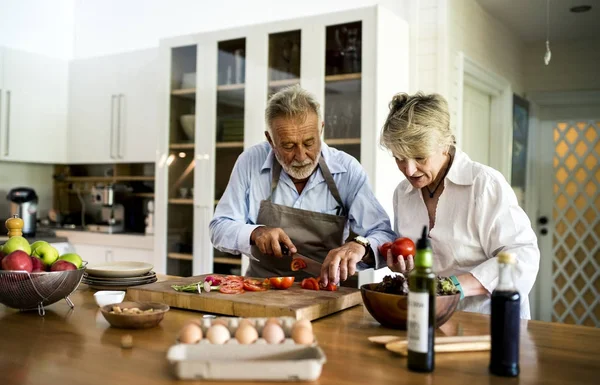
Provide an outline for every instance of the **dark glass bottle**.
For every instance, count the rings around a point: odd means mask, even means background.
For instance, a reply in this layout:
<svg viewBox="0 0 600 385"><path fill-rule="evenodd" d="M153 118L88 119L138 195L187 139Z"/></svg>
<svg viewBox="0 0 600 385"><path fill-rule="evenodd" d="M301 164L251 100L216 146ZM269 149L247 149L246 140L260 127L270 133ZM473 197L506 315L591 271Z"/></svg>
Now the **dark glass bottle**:
<svg viewBox="0 0 600 385"><path fill-rule="evenodd" d="M513 269L515 261L515 255L503 252L498 255L499 271L499 280L496 289L492 292L491 303L491 349L489 371L493 374L500 376L505 376L514 377L519 375L519 345L520 323L520 303L521 297L515 286L513 278Z"/></svg>
<svg viewBox="0 0 600 385"><path fill-rule="evenodd" d="M426 225L423 230L422 237L418 240L415 258L415 268L409 275L408 314L407 332L408 338L408 369L413 371L430 372L434 370L434 342L435 318L436 277L432 270L432 252Z"/></svg>

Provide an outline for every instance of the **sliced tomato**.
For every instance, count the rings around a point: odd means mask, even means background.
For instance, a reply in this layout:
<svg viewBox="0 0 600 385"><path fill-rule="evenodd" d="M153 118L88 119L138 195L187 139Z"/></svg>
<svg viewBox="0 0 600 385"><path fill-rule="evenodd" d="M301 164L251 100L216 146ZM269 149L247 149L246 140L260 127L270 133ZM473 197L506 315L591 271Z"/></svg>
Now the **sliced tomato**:
<svg viewBox="0 0 600 385"><path fill-rule="evenodd" d="M314 290L319 290L319 285L318 281L314 278L307 278L302 281L301 286L303 289Z"/></svg>
<svg viewBox="0 0 600 385"><path fill-rule="evenodd" d="M239 294L244 293L244 291L243 287L234 287L227 285L221 285L221 287L219 289L220 292L226 294Z"/></svg>
<svg viewBox="0 0 600 385"><path fill-rule="evenodd" d="M243 285L244 290L249 291L264 291L268 289L263 285L263 281L261 281L257 279L248 279L244 280Z"/></svg>
<svg viewBox="0 0 600 385"><path fill-rule="evenodd" d="M230 275L225 277L224 281L238 281L242 282L244 281L244 277L240 276Z"/></svg>
<svg viewBox="0 0 600 385"><path fill-rule="evenodd" d="M338 290L338 286L335 284L331 282L329 282L323 290L330 291L336 291Z"/></svg>
<svg viewBox="0 0 600 385"><path fill-rule="evenodd" d="M306 262L303 260L299 258L293 258L291 264L291 270L294 271L298 271L306 268L307 266Z"/></svg>
<svg viewBox="0 0 600 385"><path fill-rule="evenodd" d="M270 286L276 289L284 290L287 289L292 286L293 283L295 279L295 277L273 277L269 279Z"/></svg>

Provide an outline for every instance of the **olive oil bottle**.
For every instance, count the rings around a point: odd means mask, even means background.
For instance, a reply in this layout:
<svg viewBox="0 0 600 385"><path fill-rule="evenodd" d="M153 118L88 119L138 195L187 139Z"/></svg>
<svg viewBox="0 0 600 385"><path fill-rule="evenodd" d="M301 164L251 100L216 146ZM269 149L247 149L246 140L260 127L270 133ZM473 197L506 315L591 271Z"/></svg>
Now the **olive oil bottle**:
<svg viewBox="0 0 600 385"><path fill-rule="evenodd" d="M408 340L408 369L413 371L430 372L434 371L434 342L435 318L436 277L432 270L432 262L433 258L430 242L428 238L428 227L424 226L421 239L418 240L415 258L415 268L409 275L408 314L407 330Z"/></svg>

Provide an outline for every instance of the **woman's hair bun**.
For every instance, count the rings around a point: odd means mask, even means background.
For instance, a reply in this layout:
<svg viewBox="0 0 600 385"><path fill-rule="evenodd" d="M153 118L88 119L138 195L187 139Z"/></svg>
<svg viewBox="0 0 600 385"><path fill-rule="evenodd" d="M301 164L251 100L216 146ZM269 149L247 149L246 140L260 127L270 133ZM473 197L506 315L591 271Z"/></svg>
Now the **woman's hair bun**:
<svg viewBox="0 0 600 385"><path fill-rule="evenodd" d="M410 97L411 96L406 93L399 93L395 95L394 96L389 105L390 112L393 114L394 113L401 110L406 104Z"/></svg>

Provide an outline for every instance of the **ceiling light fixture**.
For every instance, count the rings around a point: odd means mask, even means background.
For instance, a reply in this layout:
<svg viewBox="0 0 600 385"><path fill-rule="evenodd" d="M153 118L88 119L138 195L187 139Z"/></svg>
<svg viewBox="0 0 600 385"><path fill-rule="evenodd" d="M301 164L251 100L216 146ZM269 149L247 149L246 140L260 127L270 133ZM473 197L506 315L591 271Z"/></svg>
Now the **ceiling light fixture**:
<svg viewBox="0 0 600 385"><path fill-rule="evenodd" d="M590 11L592 7L589 5L582 5L578 6L575 6L571 8L570 9L571 12L576 13L582 13Z"/></svg>
<svg viewBox="0 0 600 385"><path fill-rule="evenodd" d="M547 0L547 10L546 31L546 51L544 57L544 62L546 66L550 64L549 63L551 59L551 53L549 39L549 23L550 25L549 18L550 13L549 8L549 0Z"/></svg>

